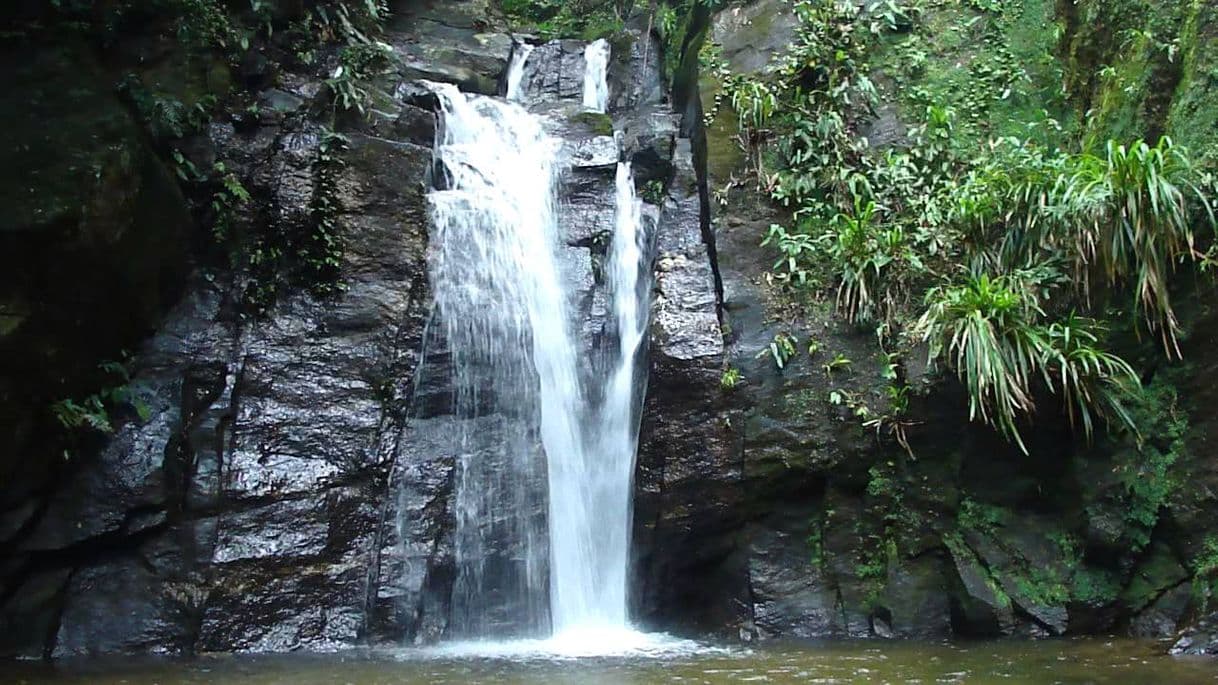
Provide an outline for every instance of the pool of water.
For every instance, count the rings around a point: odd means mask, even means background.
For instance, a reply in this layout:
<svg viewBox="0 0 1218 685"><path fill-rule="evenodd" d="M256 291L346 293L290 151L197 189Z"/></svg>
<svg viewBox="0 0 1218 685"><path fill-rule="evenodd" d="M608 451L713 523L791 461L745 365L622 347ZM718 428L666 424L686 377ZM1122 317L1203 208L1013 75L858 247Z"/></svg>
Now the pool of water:
<svg viewBox="0 0 1218 685"><path fill-rule="evenodd" d="M0 664L0 684L177 685L212 683L260 685L399 685L421 683L480 683L602 685L671 683L692 684L749 683L960 683L1165 684L1218 683L1218 660L1163 656L1162 645L1128 640L1063 640L1059 641L946 644L859 642L819 644L768 644L751 648L733 647L718 648L681 641L636 646L615 656L585 657L548 649L544 643L517 643L513 645L462 645L433 650L374 650L339 654L262 657L209 656L187 661L101 661Z"/></svg>

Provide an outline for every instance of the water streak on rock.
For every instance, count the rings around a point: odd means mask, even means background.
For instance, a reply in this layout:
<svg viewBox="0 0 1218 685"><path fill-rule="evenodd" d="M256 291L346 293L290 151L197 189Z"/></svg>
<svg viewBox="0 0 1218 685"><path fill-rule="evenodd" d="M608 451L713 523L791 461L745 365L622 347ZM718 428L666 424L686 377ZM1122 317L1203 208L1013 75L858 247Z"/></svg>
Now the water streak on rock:
<svg viewBox="0 0 1218 685"><path fill-rule="evenodd" d="M604 38L589 44L585 49L584 53L586 66L584 79L583 100L584 106L599 112L606 112L608 104L609 96L607 81L608 64L611 51L609 43Z"/></svg>

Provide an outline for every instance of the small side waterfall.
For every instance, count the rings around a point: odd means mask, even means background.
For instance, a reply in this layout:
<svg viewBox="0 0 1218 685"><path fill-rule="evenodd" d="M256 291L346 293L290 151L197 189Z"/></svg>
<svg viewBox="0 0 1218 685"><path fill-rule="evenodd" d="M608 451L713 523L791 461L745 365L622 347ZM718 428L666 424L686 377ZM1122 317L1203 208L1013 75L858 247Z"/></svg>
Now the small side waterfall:
<svg viewBox="0 0 1218 685"><path fill-rule="evenodd" d="M642 220L642 201L637 197L631 164L623 162L618 165L616 176L616 220L607 269L617 327L617 352L604 388L595 458L604 471L598 508L604 515L599 524L600 564L606 569L604 584L606 619L621 626L626 623L627 577L632 502L631 493L638 437L641 390L638 355L648 325L649 283L650 270L647 258L647 236Z"/></svg>
<svg viewBox="0 0 1218 685"><path fill-rule="evenodd" d="M522 85L526 63L529 57L536 48L532 45L527 43L519 42L514 45L507 74L505 98L510 101L519 101L522 96Z"/></svg>
<svg viewBox="0 0 1218 685"><path fill-rule="evenodd" d="M610 365L607 378L599 379L591 394L599 398L599 404L588 408L590 420L583 422L585 451L562 460L550 459L550 526L552 553L552 616L555 633L603 639L628 628L627 603L627 578L632 478L638 430L637 355L647 323L646 289L639 287L644 281L646 239L642 224L642 202L637 198L629 163L620 163L616 179L616 217L607 269L613 304L617 349L609 352Z"/></svg>
<svg viewBox="0 0 1218 685"><path fill-rule="evenodd" d="M585 49L584 55L586 65L584 78L583 99L583 105L598 112L607 112L609 95L607 81L608 65L611 53L611 48L607 40L601 39L588 45Z"/></svg>

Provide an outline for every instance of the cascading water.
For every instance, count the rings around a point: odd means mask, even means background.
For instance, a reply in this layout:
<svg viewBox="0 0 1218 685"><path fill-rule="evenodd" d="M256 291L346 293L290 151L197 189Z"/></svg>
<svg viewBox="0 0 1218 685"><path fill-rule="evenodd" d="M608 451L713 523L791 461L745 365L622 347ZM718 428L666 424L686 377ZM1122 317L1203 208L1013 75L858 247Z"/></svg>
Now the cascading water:
<svg viewBox="0 0 1218 685"><path fill-rule="evenodd" d="M642 220L642 201L637 197L632 169L628 162L618 164L616 179L616 221L609 262L608 276L616 318L618 347L603 393L595 455L603 470L603 499L596 507L606 515L600 526L600 562L606 570L604 581L604 604L609 622L619 626L626 624L628 554L631 517L631 492L639 425L639 409L642 388L639 382L638 355L648 323L648 286L647 239Z"/></svg>
<svg viewBox="0 0 1218 685"><path fill-rule="evenodd" d="M607 81L608 64L611 54L611 48L607 40L601 39L587 45L584 54L586 66L584 78L583 99L583 105L598 112L607 112L609 95Z"/></svg>
<svg viewBox="0 0 1218 685"><path fill-rule="evenodd" d="M525 66L535 47L527 43L516 43L513 49L507 75L505 98L511 101L519 101L523 94L522 86Z"/></svg>
<svg viewBox="0 0 1218 685"><path fill-rule="evenodd" d="M604 373L581 386L576 322L568 309L559 267L560 240L555 211L557 141L544 132L541 119L514 103L461 93L452 86L434 85L444 119L436 149L438 177L430 197L435 233L429 270L456 397L454 413L462 418L457 481L456 578L450 634L485 639L546 632L547 621L555 644L591 653L647 643L628 625L627 578L632 483L642 385L639 379L639 355L648 321L647 239L630 164L619 163L616 181L616 222L605 270L614 313L602 347ZM600 40L588 47L585 101L591 93L599 110L607 104L608 44ZM508 78L508 97L522 99L521 75L528 50L514 54ZM538 497L545 500L544 516L538 515Z"/></svg>
<svg viewBox="0 0 1218 685"><path fill-rule="evenodd" d="M637 355L647 322L646 291L641 292L645 247L641 202L636 196L630 165L621 163L616 176L617 213L607 271L615 316L618 348L611 355L607 377L589 394L599 398L599 404L588 409L591 420L583 422L585 450L550 462L550 528L553 589L551 608L555 635L587 641L614 639L628 633L627 598L627 577L632 477L637 439Z"/></svg>
<svg viewBox="0 0 1218 685"><path fill-rule="evenodd" d="M458 417L487 419L465 424L457 484L456 585L454 591L452 632L469 636L544 631L546 601L544 525L532 511L530 494L543 486L544 461L537 439L551 455L580 454L583 448L577 421L583 402L556 263L557 241L554 205L554 159L558 144L543 131L539 120L515 105L489 98L464 95L451 85L434 85L443 113L443 130L435 151L445 176L429 196L436 235L429 265L436 310L449 350ZM487 622L499 613L508 614L498 621ZM488 424L499 434L486 434ZM489 544L501 549L491 555Z"/></svg>

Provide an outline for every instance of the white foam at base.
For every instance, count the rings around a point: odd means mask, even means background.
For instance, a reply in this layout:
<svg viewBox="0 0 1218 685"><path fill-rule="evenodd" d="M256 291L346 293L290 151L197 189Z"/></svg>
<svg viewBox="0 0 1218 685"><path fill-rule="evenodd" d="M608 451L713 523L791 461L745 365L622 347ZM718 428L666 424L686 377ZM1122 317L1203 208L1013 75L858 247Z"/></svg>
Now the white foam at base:
<svg viewBox="0 0 1218 685"><path fill-rule="evenodd" d="M452 642L399 654L402 659L420 658L443 659L482 658L521 660L526 659L564 659L609 657L664 658L711 653L728 653L727 649L709 646L692 640L678 638L662 633L647 633L623 627L603 626L573 628L549 638L505 641L474 641Z"/></svg>

